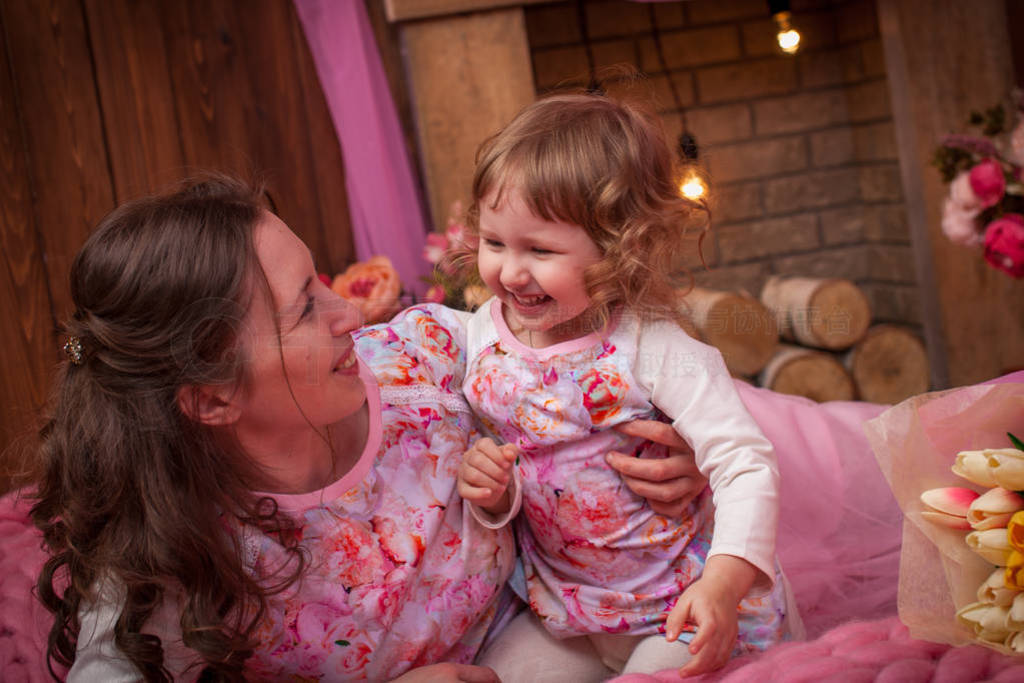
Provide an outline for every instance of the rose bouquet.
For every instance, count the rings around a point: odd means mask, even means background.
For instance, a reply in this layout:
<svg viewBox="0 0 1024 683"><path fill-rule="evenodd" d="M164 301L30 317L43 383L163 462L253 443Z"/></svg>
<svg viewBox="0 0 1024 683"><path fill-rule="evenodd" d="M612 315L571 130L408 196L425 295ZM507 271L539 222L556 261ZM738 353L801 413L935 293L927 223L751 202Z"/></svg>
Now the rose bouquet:
<svg viewBox="0 0 1024 683"><path fill-rule="evenodd" d="M950 189L943 207L942 230L951 241L968 247L983 248L984 257L990 265L1016 278L1024 277L1024 186L1022 182L1022 166L1024 162L1024 118L1020 116L1023 99L1015 112L1019 121L1013 126L1001 104L983 112L972 112L968 124L981 130L980 135L958 134L947 135L936 150L934 161Z"/></svg>
<svg viewBox="0 0 1024 683"><path fill-rule="evenodd" d="M899 615L914 637L953 644L980 643L1004 652L1024 653L1024 595L1024 495L1024 445L1014 441L1013 448L991 448L1006 442L1008 432L1024 433L1024 384L1006 383L968 387L912 397L865 424L865 432L904 515L898 600Z"/></svg>
<svg viewBox="0 0 1024 683"><path fill-rule="evenodd" d="M461 202L457 201L452 204L445 229L428 234L423 256L426 261L435 267L429 281L431 285L428 289L424 298L427 302L442 303L450 307L465 310L473 310L490 298L491 292L479 279L475 272L468 275L459 266L460 256L475 249L474 239L470 235L464 223L464 213Z"/></svg>

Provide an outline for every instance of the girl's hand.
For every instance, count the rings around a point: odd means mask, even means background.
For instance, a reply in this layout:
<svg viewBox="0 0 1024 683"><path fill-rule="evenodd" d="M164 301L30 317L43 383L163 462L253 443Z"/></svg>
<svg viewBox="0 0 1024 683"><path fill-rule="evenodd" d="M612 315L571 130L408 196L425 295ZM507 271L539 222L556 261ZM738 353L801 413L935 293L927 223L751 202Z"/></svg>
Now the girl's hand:
<svg viewBox="0 0 1024 683"><path fill-rule="evenodd" d="M466 664L442 663L422 667L412 670L392 681L392 683L501 683L496 673L490 668Z"/></svg>
<svg viewBox="0 0 1024 683"><path fill-rule="evenodd" d="M655 512L674 519L685 519L687 508L692 501L707 485L707 479L697 470L692 449L675 431L669 424L651 420L635 420L614 427L621 433L646 439L669 448L671 454L662 458L639 458L617 452L611 452L606 457L608 464L620 473L624 482L635 493L647 499Z"/></svg>
<svg viewBox="0 0 1024 683"><path fill-rule="evenodd" d="M477 505L492 514L503 514L510 509L511 501L507 491L512 478L511 469L518 454L516 447L510 444L499 446L490 438L481 438L469 449L465 452L458 471L457 486L460 496L466 500Z"/></svg>
<svg viewBox="0 0 1024 683"><path fill-rule="evenodd" d="M666 640L676 641L685 624L690 623L697 627L697 632L689 647L692 659L678 670L682 677L700 674L720 668L727 662L735 646L738 630L738 605L752 585L758 571L753 565L737 557L725 555L717 555L709 558L701 577L686 589L670 612L666 622Z"/></svg>

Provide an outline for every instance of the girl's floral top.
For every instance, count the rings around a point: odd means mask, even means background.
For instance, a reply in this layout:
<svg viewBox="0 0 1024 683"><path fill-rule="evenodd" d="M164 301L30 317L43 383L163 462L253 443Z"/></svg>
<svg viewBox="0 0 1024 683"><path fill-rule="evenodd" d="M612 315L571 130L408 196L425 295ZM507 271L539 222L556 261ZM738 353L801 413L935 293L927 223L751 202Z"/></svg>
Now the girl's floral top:
<svg viewBox="0 0 1024 683"><path fill-rule="evenodd" d="M772 447L745 409L717 351L690 338L676 326L666 323L642 325L631 314L623 312L606 338L595 334L542 349L527 348L507 329L498 300L493 299L474 315L468 326L465 396L486 429L503 442L516 444L522 452L516 466L522 482L522 512L516 523L531 607L557 637L599 632L649 634L663 630L663 620L683 589L700 575L708 554L730 554L746 559L761 570L760 594L775 582L774 543L777 519L777 472ZM655 419L659 410L674 420L673 425L694 448L699 469L709 477L714 502L705 492L691 507L689 520L682 523L656 514L639 495L632 493L604 460L607 451L639 452L641 442L610 429L615 425L638 418ZM777 592L742 606L777 638L782 581ZM740 619L751 640L761 640L764 635Z"/></svg>
<svg viewBox="0 0 1024 683"><path fill-rule="evenodd" d="M271 600L271 612L256 636L261 645L249 662L248 677L266 680L388 680L418 666L442 661L471 662L496 612L496 597L514 565L514 544L510 532L485 529L466 513L455 487L457 466L474 430L472 416L458 391L464 373L463 328L453 313L436 305L410 309L389 323L365 329L356 338L371 414L370 436L360 461L340 480L317 493L274 497L282 508L302 519L300 543L310 559L302 581ZM270 577L285 559L277 538L247 529L244 538L253 571Z"/></svg>

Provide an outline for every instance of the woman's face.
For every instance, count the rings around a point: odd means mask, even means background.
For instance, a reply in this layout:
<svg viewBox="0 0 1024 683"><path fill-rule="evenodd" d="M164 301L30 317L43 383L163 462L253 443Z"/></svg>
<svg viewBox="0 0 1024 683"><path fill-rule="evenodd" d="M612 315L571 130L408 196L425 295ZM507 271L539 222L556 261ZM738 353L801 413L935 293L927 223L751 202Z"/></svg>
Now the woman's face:
<svg viewBox="0 0 1024 683"><path fill-rule="evenodd" d="M243 342L248 358L244 386L241 392L239 426L269 438L284 436L293 431L308 431L310 425L320 428L334 424L356 413L366 401L365 389L359 375L351 332L362 323L356 308L330 290L318 277L309 249L281 220L265 211L254 229L254 248L269 285L270 302L257 285L249 312Z"/></svg>

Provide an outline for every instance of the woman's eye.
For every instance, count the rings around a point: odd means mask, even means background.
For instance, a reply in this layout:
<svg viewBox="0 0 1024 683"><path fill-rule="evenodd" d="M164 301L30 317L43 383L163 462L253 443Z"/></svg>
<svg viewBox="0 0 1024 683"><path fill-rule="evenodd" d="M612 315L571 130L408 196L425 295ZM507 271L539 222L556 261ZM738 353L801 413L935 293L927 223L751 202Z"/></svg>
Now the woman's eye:
<svg viewBox="0 0 1024 683"><path fill-rule="evenodd" d="M313 310L314 306L315 300L312 296L309 296L301 314L299 319L303 319L309 316Z"/></svg>

